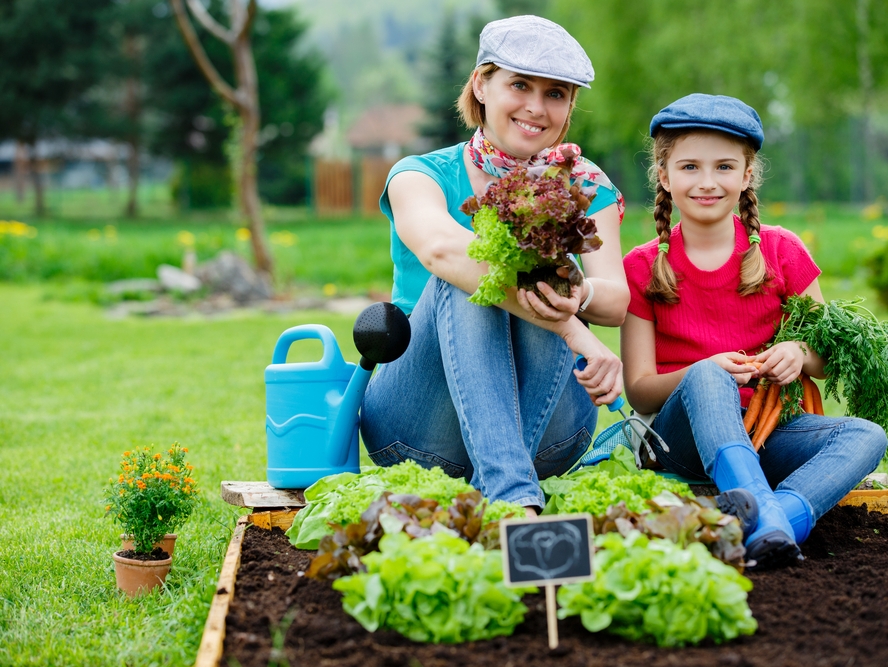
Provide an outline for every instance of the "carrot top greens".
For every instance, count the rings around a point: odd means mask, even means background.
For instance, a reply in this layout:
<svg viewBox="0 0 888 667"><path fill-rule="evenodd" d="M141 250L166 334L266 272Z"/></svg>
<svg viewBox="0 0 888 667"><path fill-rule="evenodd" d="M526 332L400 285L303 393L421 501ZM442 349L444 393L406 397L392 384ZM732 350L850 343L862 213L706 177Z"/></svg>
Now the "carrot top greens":
<svg viewBox="0 0 888 667"><path fill-rule="evenodd" d="M865 299L837 300L821 303L808 296L796 296L789 297L783 309L786 314L778 328L772 344L788 341L802 341L824 359L826 379L825 392L836 400L846 402L846 414L867 419L888 429L888 328L861 304ZM801 381L797 379L784 387L781 395L784 401L781 422L800 413L803 390Z"/></svg>

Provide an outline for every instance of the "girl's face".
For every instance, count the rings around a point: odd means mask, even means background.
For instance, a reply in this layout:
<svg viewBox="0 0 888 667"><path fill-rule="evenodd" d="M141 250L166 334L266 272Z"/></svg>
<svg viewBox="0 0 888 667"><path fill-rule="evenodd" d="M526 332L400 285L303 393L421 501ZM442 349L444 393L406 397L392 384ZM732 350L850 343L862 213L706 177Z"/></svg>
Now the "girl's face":
<svg viewBox="0 0 888 667"><path fill-rule="evenodd" d="M558 141L569 114L572 89L572 84L550 79L520 74L504 69L499 69L486 81L475 73L473 80L473 89L477 98L485 105L485 122L483 128L486 138L498 149L519 159L527 159L544 149L552 146Z"/></svg>
<svg viewBox="0 0 888 667"><path fill-rule="evenodd" d="M751 165L747 166L742 145L719 132L702 132L685 135L677 140L666 162L666 166L658 169L660 183L671 193L673 201L682 213L682 221L701 224L712 224L732 219L733 210L739 202L740 194L748 187L753 170Z"/></svg>

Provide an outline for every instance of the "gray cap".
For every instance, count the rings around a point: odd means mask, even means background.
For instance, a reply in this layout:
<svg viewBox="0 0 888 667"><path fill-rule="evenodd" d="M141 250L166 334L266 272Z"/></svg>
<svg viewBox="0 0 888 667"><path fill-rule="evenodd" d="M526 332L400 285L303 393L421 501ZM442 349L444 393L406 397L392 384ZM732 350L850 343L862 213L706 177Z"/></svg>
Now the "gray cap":
<svg viewBox="0 0 888 667"><path fill-rule="evenodd" d="M502 68L518 73L564 81L588 88L594 77L593 67L583 48L564 28L549 20L531 15L525 15L498 20L487 24L481 32L476 67L486 63L493 63Z"/></svg>

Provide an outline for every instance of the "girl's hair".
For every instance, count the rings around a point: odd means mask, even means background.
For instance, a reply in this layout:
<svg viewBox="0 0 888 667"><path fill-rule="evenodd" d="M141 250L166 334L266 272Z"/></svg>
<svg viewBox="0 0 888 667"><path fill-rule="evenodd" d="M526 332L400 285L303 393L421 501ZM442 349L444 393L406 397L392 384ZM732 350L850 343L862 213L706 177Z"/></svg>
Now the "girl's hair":
<svg viewBox="0 0 888 667"><path fill-rule="evenodd" d="M669 243L671 230L672 196L660 182L658 168L666 168L667 161L678 139L689 134L715 132L741 145L745 159L745 168L752 166L753 170L747 189L741 193L738 205L739 214L748 235L760 234L760 226L757 195L754 188L760 184L762 173L762 162L753 146L744 139L716 131L701 129L664 129L660 130L650 144L650 166L648 170L648 178L655 191L655 199L653 212L659 243ZM770 278L766 262L759 243L752 243L742 258L738 292L744 296L763 292ZM658 252L653 264L651 280L646 289L646 296L656 302L674 304L680 302L677 291L678 280L664 252Z"/></svg>
<svg viewBox="0 0 888 667"><path fill-rule="evenodd" d="M484 104L478 101L473 91L473 77L470 75L456 101L456 106L462 123L469 129L473 129L483 126L486 119ZM571 83L571 94L569 111L564 125L555 145L560 144L564 139L568 131L572 114L575 107L579 87ZM500 67L492 63L485 63L476 68L477 73L484 81L488 81Z"/></svg>

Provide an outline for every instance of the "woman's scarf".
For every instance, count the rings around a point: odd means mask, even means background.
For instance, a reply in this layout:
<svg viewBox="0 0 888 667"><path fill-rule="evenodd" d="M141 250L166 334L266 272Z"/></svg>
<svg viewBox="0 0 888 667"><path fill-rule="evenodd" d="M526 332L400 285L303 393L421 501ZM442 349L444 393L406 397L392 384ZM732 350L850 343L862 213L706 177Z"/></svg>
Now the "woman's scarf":
<svg viewBox="0 0 888 667"><path fill-rule="evenodd" d="M563 143L553 148L547 148L526 160L518 159L503 152L492 145L479 127L468 143L468 149L471 160L475 166L494 177L501 178L520 166L526 168L551 165L564 162L563 149L570 148L576 157L575 163L571 173L571 180L582 188L593 186L602 186L613 191L616 195L619 217L622 222L625 207L624 198L601 169L591 161L580 156L581 150L575 143Z"/></svg>

